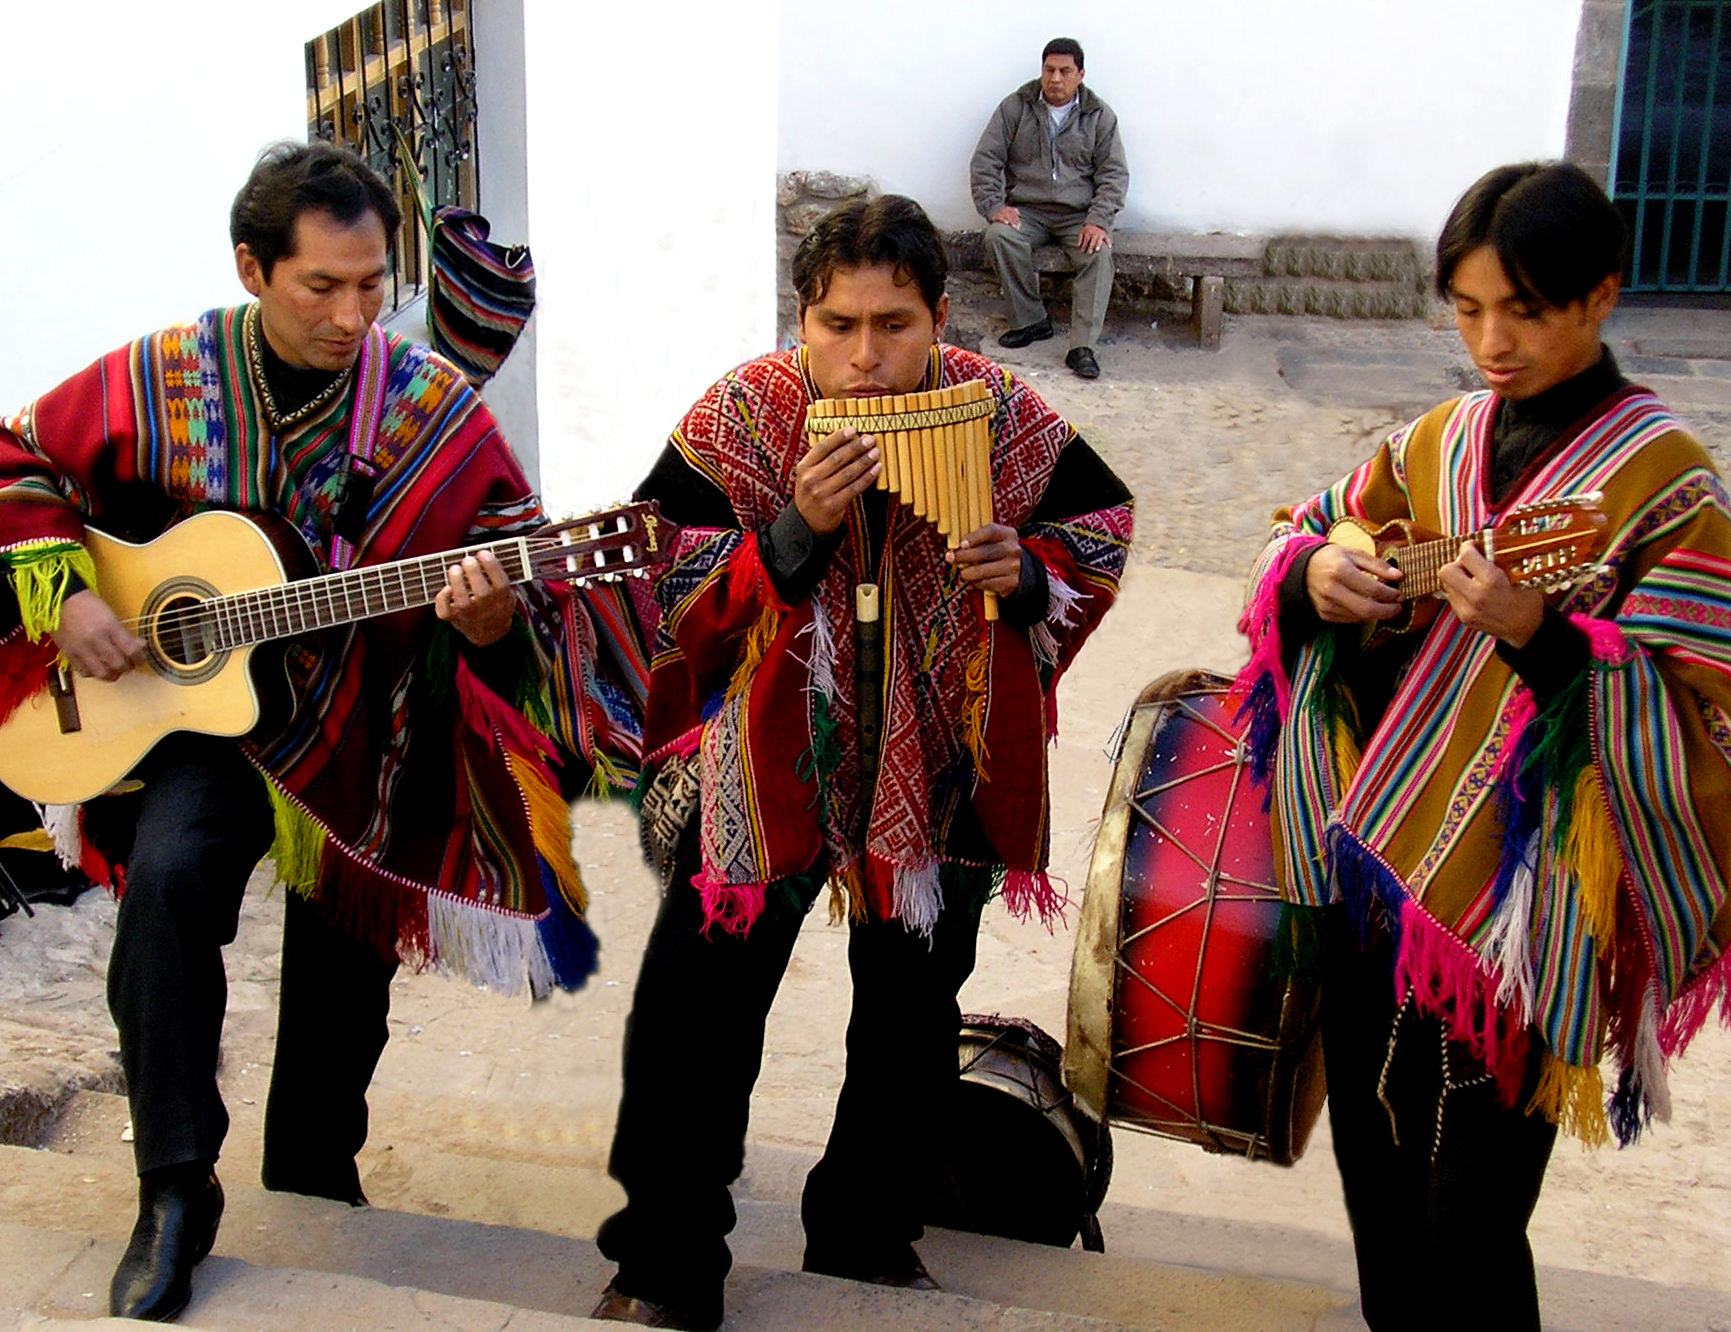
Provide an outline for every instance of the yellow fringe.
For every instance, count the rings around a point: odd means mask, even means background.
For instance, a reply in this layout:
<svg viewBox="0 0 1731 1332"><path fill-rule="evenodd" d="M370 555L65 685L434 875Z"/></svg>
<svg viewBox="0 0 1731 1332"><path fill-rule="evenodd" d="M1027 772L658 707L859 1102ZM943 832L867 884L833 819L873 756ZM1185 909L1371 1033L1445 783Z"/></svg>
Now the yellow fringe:
<svg viewBox="0 0 1731 1332"><path fill-rule="evenodd" d="M592 758L592 770L585 792L590 798L609 799L630 784L622 767L605 753L597 750Z"/></svg>
<svg viewBox="0 0 1731 1332"><path fill-rule="evenodd" d="M273 810L275 835L269 854L276 866L279 879L287 888L305 897L311 897L316 890L324 853L326 837L325 831L282 793L274 784L266 783Z"/></svg>
<svg viewBox="0 0 1731 1332"><path fill-rule="evenodd" d="M990 780L986 765L989 754L985 740L986 693L990 668L989 627L966 664L964 680L968 696L964 713L964 742L973 758L977 780L982 783Z"/></svg>
<svg viewBox="0 0 1731 1332"><path fill-rule="evenodd" d="M725 696L730 701L742 693L765 658L779 628L780 612L772 606L766 606L755 623L746 633L741 660L730 680Z"/></svg>
<svg viewBox="0 0 1731 1332"><path fill-rule="evenodd" d="M828 916L830 925L839 925L845 922L863 922L867 915L862 864L858 860L844 871L831 874L828 880L829 899L828 904Z"/></svg>
<svg viewBox="0 0 1731 1332"><path fill-rule="evenodd" d="M1577 896L1587 929L1595 941L1597 954L1602 961L1611 955L1615 935L1617 890L1623 868L1622 853L1609 821L1597 774L1590 766L1582 771L1575 786L1569 830L1563 851L1565 863L1573 869L1577 880Z"/></svg>
<svg viewBox="0 0 1731 1332"><path fill-rule="evenodd" d="M1351 783L1362 758L1361 748L1355 738L1351 726L1343 719L1337 719L1334 725L1333 746L1336 768L1339 775L1339 785L1343 789Z"/></svg>
<svg viewBox="0 0 1731 1332"><path fill-rule="evenodd" d="M8 553L7 561L20 611L20 621L30 641L39 642L60 627L61 608L70 576L76 574L90 590L96 589L96 572L93 560L88 551L77 545L59 545L39 548L22 548Z"/></svg>
<svg viewBox="0 0 1731 1332"><path fill-rule="evenodd" d="M560 793L529 761L515 754L507 754L507 761L527 804L532 836L537 851L550 866L564 896L578 914L585 912L587 902L586 892L571 850L572 836L569 807Z"/></svg>
<svg viewBox="0 0 1731 1332"><path fill-rule="evenodd" d="M1538 1113L1557 1125L1563 1133L1578 1138L1586 1148L1599 1148L1608 1144L1610 1136L1604 1109L1604 1090L1599 1068L1595 1065L1584 1067L1570 1065L1546 1052L1539 1084L1527 1108L1528 1113Z"/></svg>

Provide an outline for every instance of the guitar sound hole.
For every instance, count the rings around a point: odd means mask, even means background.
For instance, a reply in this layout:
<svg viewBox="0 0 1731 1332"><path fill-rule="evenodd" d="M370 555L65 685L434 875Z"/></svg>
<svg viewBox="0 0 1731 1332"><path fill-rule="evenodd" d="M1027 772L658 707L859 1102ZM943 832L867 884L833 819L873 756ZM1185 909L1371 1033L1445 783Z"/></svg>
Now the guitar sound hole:
<svg viewBox="0 0 1731 1332"><path fill-rule="evenodd" d="M155 665L162 675L187 683L196 683L221 668L223 657L218 645L215 619L201 597L182 592L165 595L150 608L148 642Z"/></svg>

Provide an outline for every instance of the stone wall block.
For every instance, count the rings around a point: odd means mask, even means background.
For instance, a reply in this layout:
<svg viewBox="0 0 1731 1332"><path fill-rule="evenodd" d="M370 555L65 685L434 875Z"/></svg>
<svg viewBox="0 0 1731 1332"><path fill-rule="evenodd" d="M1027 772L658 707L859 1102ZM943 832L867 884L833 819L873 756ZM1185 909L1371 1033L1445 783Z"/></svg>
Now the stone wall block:
<svg viewBox="0 0 1731 1332"><path fill-rule="evenodd" d="M805 173L796 171L779 176L777 183L777 207L784 209L796 203L804 191L804 183Z"/></svg>
<svg viewBox="0 0 1731 1332"><path fill-rule="evenodd" d="M804 173L804 189L806 193L818 198L839 201L867 195L871 192L872 187L869 179L824 171Z"/></svg>
<svg viewBox="0 0 1731 1332"><path fill-rule="evenodd" d="M784 214L784 227L790 234L802 237L810 233L817 223L832 210L832 205L813 203L800 203L787 208Z"/></svg>

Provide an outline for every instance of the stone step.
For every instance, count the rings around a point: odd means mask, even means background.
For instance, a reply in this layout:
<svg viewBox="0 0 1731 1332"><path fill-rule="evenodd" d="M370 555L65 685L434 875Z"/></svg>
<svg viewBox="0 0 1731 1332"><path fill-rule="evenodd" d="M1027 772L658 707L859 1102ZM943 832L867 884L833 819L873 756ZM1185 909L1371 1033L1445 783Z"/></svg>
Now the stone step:
<svg viewBox="0 0 1731 1332"><path fill-rule="evenodd" d="M589 1241L544 1232L300 1198L229 1182L226 1214L212 1257L204 1263L183 1326L244 1329L421 1327L434 1320L458 1327L581 1328L611 1270ZM728 1287L729 1325L778 1332L917 1328L937 1332L990 1329L1000 1332L1121 1332L1185 1328L1203 1332L1256 1328L1298 1332L1339 1307L1339 1296L1298 1287L1247 1294L1211 1274L1179 1272L1163 1294L1138 1296L1121 1274L1100 1270L1103 1256L1056 1250L1030 1261L1030 1246L960 1235L932 1240L958 1274L943 1292L909 1292L800 1273L797 1209L785 1204L751 1204L742 1210L736 1266ZM0 1307L51 1320L99 1315L134 1211L134 1180L108 1163L37 1149L0 1147L0 1248L10 1259L0 1271ZM1081 1289L1112 1293L1130 1321L1079 1309Z"/></svg>
<svg viewBox="0 0 1731 1332"><path fill-rule="evenodd" d="M217 1255L266 1266L343 1272L396 1285L411 1282L450 1297L493 1299L567 1316L590 1308L609 1270L588 1241L620 1195L597 1165L559 1164L544 1146L531 1161L496 1152L471 1155L406 1139L364 1157L365 1183L376 1207L361 1212L316 1200L268 1194L249 1186L258 1166L235 1152L222 1165L231 1203ZM1363 1329L1354 1307L1350 1245L1313 1232L1176 1210L1167 1190L1155 1206L1108 1201L1100 1214L1109 1252L1094 1254L932 1229L921 1253L951 1294L992 1306L1143 1329ZM134 1198L123 1100L109 1095L82 1092L56 1134L57 1151L0 1150L0 1221L71 1231L108 1246L85 1285L102 1290L131 1220ZM796 1198L812 1153L753 1142L737 1193L740 1223L731 1240L739 1265L730 1288L730 1308L750 1302L754 1327L759 1312L799 1307L800 1291L784 1292L774 1281L824 1282L797 1274L802 1246ZM1634 1332L1731 1332L1719 1292L1544 1266L1539 1277L1549 1328L1564 1332L1616 1326ZM466 1247L486 1256L499 1248L532 1275L558 1270L579 1283L580 1295L533 1277L480 1286L421 1275L421 1267L460 1269ZM1285 1183L1285 1174L1266 1167L1270 1189ZM1001 1319L966 1326L1008 1327ZM9 1301L0 1282L0 1309Z"/></svg>

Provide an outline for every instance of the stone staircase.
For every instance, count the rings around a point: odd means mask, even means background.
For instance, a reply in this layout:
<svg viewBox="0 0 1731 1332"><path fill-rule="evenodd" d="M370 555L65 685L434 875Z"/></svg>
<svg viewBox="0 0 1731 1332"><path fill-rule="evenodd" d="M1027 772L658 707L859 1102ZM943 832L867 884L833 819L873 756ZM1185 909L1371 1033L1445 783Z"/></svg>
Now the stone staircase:
<svg viewBox="0 0 1731 1332"><path fill-rule="evenodd" d="M351 1328L379 1332L445 1327L472 1332L544 1332L605 1326L586 1319L611 1270L592 1244L594 1227L619 1196L579 1144L572 1160L553 1142L492 1137L458 1125L454 1140L428 1144L398 1139L371 1156L365 1182L375 1205L366 1210L257 1188L255 1124L241 1122L223 1166L228 1204L215 1252L200 1268L183 1326L221 1332L291 1332ZM907 1328L930 1332L1345 1332L1362 1328L1338 1250L1275 1227L1175 1215L1109 1202L1102 1214L1109 1251L1098 1254L932 1229L920 1249L945 1291L913 1293L801 1274L797 1190L811 1154L754 1143L742 1182L726 1328L782 1332L885 1332ZM0 1332L20 1332L98 1318L132 1217L135 1195L122 1099L109 1092L78 1092L42 1148L0 1146ZM1557 1329L1727 1329L1714 1293L1570 1273L1546 1282L1549 1325ZM381 1118L396 1110L389 1095L376 1107ZM431 1107L431 1118L451 1115L449 1102ZM237 1120L257 1118L243 1100Z"/></svg>
<svg viewBox="0 0 1731 1332"><path fill-rule="evenodd" d="M639 859L628 811L580 806L582 867L595 891L591 915L604 942L600 972L585 991L530 1006L432 976L400 976L393 988L391 1039L369 1095L373 1132L360 1160L369 1210L261 1191L255 1184L272 1045L281 908L262 875L246 898L238 941L228 950L230 994L222 1084L233 1121L220 1171L230 1201L214 1254L200 1269L184 1325L204 1329L531 1332L594 1326L586 1318L610 1273L592 1238L621 1195L603 1170L618 1092L619 1035L658 889ZM1107 1251L1100 1255L934 1229L920 1248L943 1293L894 1291L801 1274L797 1194L829 1128L847 1021L845 935L815 915L798 947L774 1012L738 1200L727 1330L1159 1332L1350 1332L1358 1328L1351 1254L1323 1124L1304 1159L1286 1171L1137 1135L1116 1133L1114 1182L1100 1213ZM0 1332L96 1319L135 1212L136 1187L100 989L112 905L90 894L87 901L0 929L0 1129L14 1145L0 1147ZM1731 1332L1723 1272L1655 1261L1642 1265L1643 1280L1542 1265L1541 1287L1552 1332ZM980 990L964 991L964 1006L1022 1014L1059 1032L1071 937L993 913L981 935ZM1630 1156L1616 1165L1653 1170L1651 1215L1615 1218L1597 1211L1585 1239L1552 1249L1568 1257L1632 1243L1631 1229L1672 1225L1683 1202L1661 1158ZM1081 826L1100 795L1074 774L1053 786L1068 826ZM1067 716L1078 749L1112 723L1078 699ZM1581 1207L1602 1206L1589 1175L1572 1184ZM1561 1149L1552 1170L1560 1202L1571 1166ZM1699 1091L1679 1090L1679 1104L1712 1109ZM1708 1122L1689 1141L1720 1141ZM1123 630L1147 635L1147 616Z"/></svg>
<svg viewBox="0 0 1731 1332"><path fill-rule="evenodd" d="M213 1329L363 1328L383 1332L441 1324L464 1328L555 1329L599 1326L586 1318L611 1270L584 1233L579 1208L554 1209L547 1228L494 1224L377 1204L393 1186L376 1171L367 1178L376 1206L359 1210L322 1200L268 1193L246 1182L237 1163L227 1164L227 1208L215 1252L200 1268L184 1326ZM1177 1328L1201 1332L1351 1328L1350 1296L1305 1285L935 1230L922 1247L929 1264L944 1274L943 1293L890 1290L801 1273L798 1209L793 1201L746 1198L741 1205L728 1298L729 1326L762 1329L890 1329L1098 1332ZM120 1138L125 1104L110 1094L80 1093L48 1148L0 1147L0 1313L0 1330L93 1317L104 1311L108 1281L130 1225L136 1186ZM539 1175L543 1197L592 1198L612 1187L582 1167L520 1164L498 1181L508 1188ZM406 1174L437 1176L455 1165L403 1148L418 1158ZM497 1158L471 1158L461 1164L470 1176L501 1170Z"/></svg>

